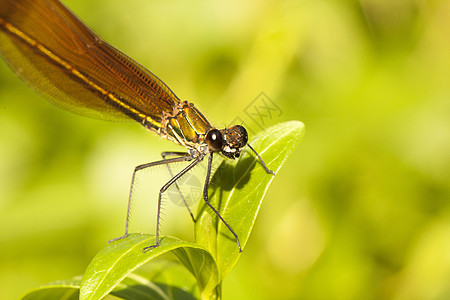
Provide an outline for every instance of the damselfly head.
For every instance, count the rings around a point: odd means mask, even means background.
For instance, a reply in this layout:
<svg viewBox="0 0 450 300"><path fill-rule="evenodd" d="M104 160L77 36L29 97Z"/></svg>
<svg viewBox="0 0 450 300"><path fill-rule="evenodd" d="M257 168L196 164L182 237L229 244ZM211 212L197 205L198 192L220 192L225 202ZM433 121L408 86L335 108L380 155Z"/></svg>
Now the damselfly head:
<svg viewBox="0 0 450 300"><path fill-rule="evenodd" d="M220 130L223 137L223 146L221 150L222 154L229 158L234 159L240 157L241 148L247 144L248 139L248 135L246 130L243 126L239 125L232 126L234 127L227 128Z"/></svg>

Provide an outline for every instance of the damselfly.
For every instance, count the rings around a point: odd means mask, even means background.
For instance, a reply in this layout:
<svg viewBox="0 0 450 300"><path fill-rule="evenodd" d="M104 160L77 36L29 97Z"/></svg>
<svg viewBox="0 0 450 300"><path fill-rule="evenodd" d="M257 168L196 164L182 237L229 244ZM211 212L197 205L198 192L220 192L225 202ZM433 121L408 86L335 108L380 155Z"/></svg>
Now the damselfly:
<svg viewBox="0 0 450 300"><path fill-rule="evenodd" d="M133 119L146 128L169 140L186 147L187 152L163 152L163 160L137 166L133 172L126 220L125 233L121 238L128 236L131 195L137 171L159 165L167 165L179 162L190 162L189 165L176 174L159 190L155 244L144 248L144 251L160 245L159 231L162 195L172 185L206 157L208 162L203 192L203 198L205 202L235 237L239 250L242 251L238 236L208 200L208 190L214 153L220 153L231 159L238 158L243 147L247 145L255 154L266 171L272 174L256 151L247 142L248 136L244 126L236 125L230 128L218 129L212 126L203 115L192 103L181 101L163 81L139 64L101 39L64 6L56 0L0 0L0 54L21 79L56 105L73 112L88 116L110 120Z"/></svg>

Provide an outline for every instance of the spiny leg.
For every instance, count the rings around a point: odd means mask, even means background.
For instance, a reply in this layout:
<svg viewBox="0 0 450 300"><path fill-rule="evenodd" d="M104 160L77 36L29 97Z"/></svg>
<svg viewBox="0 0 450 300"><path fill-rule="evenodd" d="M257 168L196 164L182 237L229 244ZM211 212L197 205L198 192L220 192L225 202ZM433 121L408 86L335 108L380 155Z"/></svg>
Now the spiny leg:
<svg viewBox="0 0 450 300"><path fill-rule="evenodd" d="M213 158L213 153L211 152L208 158L208 164L207 171L203 192L203 198L205 202L220 219L223 223L229 230L232 233L236 240L238 248L239 248L239 252L243 252L242 251L238 236L223 218L217 210L212 206L208 200L208 191L210 180L211 171Z"/></svg>
<svg viewBox="0 0 450 300"><path fill-rule="evenodd" d="M175 182L175 186L181 198L191 217L194 223L196 222L196 221L185 199L177 182ZM166 159L167 156L188 156L189 154L185 152L162 152L161 155L164 158L162 159ZM170 176L173 177L173 173L172 172L169 164L167 164L167 166Z"/></svg>
<svg viewBox="0 0 450 300"><path fill-rule="evenodd" d="M156 237L155 244L147 247L143 248L143 252L145 252L160 245L159 235L160 219L161 206L162 198L162 194L175 182L203 160L204 156L204 154L202 154L196 158L195 159L195 160L182 170L169 180L160 190L158 198L157 216L156 233ZM174 159L168 159L167 161L176 160Z"/></svg>
<svg viewBox="0 0 450 300"><path fill-rule="evenodd" d="M125 231L124 235L113 239L108 242L111 242L128 237L128 231L130 218L131 208L132 196L137 172L145 169L159 165L166 164L174 163L178 162L189 161L193 159L193 157L188 154L189 155L174 158L170 159L166 159L154 162L143 164L136 167L135 168L133 172L131 182L129 195L127 207L127 213L126 218Z"/></svg>
<svg viewBox="0 0 450 300"><path fill-rule="evenodd" d="M268 169L268 168L265 163L262 159L260 155L250 146L251 145L247 143L247 145L255 154L261 163L266 172L271 174L274 175L275 175L275 172L272 171Z"/></svg>

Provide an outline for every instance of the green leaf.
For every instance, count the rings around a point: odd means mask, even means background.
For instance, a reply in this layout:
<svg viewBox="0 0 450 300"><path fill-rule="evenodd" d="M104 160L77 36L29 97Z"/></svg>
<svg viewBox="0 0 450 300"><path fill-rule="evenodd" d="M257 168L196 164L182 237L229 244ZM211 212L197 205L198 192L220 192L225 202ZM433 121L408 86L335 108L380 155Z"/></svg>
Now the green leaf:
<svg viewBox="0 0 450 300"><path fill-rule="evenodd" d="M73 279L71 280L62 280L49 283L33 289L24 294L21 299L24 300L36 300L43 299L41 300L54 299L75 300L79 299L79 295L80 279Z"/></svg>
<svg viewBox="0 0 450 300"><path fill-rule="evenodd" d="M108 294L116 287L132 272L153 259L165 253L173 252L180 261L192 274L196 280L202 298L215 298L219 284L217 267L215 262L211 255L202 247L196 244L185 242L175 238L169 237L162 237L160 246L144 253L142 249L147 246L155 243L155 236L140 234L133 234L126 238L113 242L99 252L89 265L83 277L81 284L80 299L100 299Z"/></svg>
<svg viewBox="0 0 450 300"><path fill-rule="evenodd" d="M200 297L204 299L221 298L221 281L236 262L240 255L235 239L224 225L208 208L201 204L198 220L195 226L197 244L187 242L171 237L162 237L160 246L143 254L142 249L155 243L155 236L140 234L132 234L127 238L113 242L99 252L89 265L81 282L77 279L55 282L30 291L21 299L78 299L100 299L105 297L110 299L194 299ZM247 151L235 162L223 161L213 177L210 192L210 200L239 236L242 247L244 248L254 224L263 198L274 176L266 172L251 152ZM303 136L305 126L300 122L291 121L270 128L250 143L261 156L270 170L277 172ZM185 268L181 269L181 264L171 261L156 259L166 253L173 253ZM152 260L148 268L142 266Z"/></svg>
<svg viewBox="0 0 450 300"><path fill-rule="evenodd" d="M132 272L103 299L133 299L138 300L159 299L163 300L168 299L179 299L192 300L200 298L199 292L195 278L188 270L188 269L176 261L164 259L166 260L157 260ZM79 293L81 278L77 279L53 282L28 291L21 299L23 300L48 299L79 299Z"/></svg>
<svg viewBox="0 0 450 300"><path fill-rule="evenodd" d="M214 175L209 193L209 198L212 205L218 209L222 216L239 237L241 248L245 247L254 224L263 198L271 182L276 177L266 172L259 161L249 149L235 162L228 160L224 160ZM235 238L227 228L207 206L204 204L199 206L199 214L195 227L196 241L210 251L216 260L219 271L219 278L221 281L237 261L240 255ZM300 141L304 133L304 124L298 121L291 121L275 125L260 134L250 144L260 155L269 169L277 173L288 157Z"/></svg>
<svg viewBox="0 0 450 300"><path fill-rule="evenodd" d="M182 265L176 261L164 259L157 259L136 270L130 274L118 285L114 289L110 294L122 299L182 299L191 300L200 298L196 280L192 274Z"/></svg>

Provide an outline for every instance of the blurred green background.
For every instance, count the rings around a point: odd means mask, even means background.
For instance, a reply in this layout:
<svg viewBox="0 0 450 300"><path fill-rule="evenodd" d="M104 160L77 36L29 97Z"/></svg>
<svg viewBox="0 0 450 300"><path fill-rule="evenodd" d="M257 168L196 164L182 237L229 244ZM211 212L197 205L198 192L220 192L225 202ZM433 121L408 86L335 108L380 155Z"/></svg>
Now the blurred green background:
<svg viewBox="0 0 450 300"><path fill-rule="evenodd" d="M180 98L194 102L214 125L221 127L237 117L252 125L244 110L262 91L283 111L266 118L264 126L294 119L306 123L306 135L294 154L277 175L267 194L252 236L240 260L224 282L224 299L450 299L450 2L417 0L306 1L270 0L255 1L65 0L65 4L107 41L141 63L165 81ZM0 70L0 299L13 299L37 285L82 274L90 260L110 239L122 234L131 172L135 165L159 159L161 151L182 149L133 123L115 123L81 117L59 109L31 91L1 62ZM185 210L167 204L162 233L192 240L192 224ZM144 225L138 230L153 233L155 214L151 211L136 211L136 216ZM137 200L156 206L156 186L151 197ZM157 171L139 182L142 187L148 185Z"/></svg>

